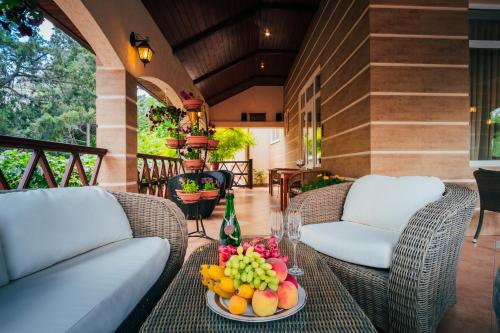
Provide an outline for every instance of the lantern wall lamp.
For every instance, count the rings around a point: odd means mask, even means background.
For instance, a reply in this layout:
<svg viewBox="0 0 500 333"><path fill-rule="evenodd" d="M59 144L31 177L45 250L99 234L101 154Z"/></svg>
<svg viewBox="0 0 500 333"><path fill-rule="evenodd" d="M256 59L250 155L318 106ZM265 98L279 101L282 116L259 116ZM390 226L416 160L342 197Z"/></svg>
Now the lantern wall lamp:
<svg viewBox="0 0 500 333"><path fill-rule="evenodd" d="M139 59L143 62L144 66L150 62L153 56L154 52L152 48L150 46L148 37L143 38L142 36L133 32L130 35L130 43L135 49L136 47L139 57Z"/></svg>

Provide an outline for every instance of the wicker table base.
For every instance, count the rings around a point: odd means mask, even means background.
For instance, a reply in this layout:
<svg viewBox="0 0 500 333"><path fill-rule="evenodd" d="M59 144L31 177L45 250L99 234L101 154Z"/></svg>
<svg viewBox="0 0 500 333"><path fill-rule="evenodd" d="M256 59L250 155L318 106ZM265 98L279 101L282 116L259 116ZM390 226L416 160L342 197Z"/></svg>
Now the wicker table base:
<svg viewBox="0 0 500 333"><path fill-rule="evenodd" d="M298 247L297 257L299 266L303 269L305 274L299 279L300 283L308 293L307 305L298 313L288 318L274 322L262 323L244 323L222 318L211 311L206 305L205 293L206 289L201 283L199 268L202 263L218 263L217 247L218 243L214 242L199 248L191 255L141 328L141 332L377 332L374 327L358 305L334 274L311 247L301 244ZM292 246L286 239L280 243L280 249L283 254L291 257Z"/></svg>

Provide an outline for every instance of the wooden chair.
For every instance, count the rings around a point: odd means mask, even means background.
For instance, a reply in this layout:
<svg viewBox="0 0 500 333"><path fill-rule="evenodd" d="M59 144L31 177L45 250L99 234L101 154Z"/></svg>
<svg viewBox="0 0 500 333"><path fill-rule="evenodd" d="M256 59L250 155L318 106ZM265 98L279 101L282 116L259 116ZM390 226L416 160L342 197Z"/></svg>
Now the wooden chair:
<svg viewBox="0 0 500 333"><path fill-rule="evenodd" d="M483 169L479 169L474 172L474 176L476 180L479 192L480 198L480 213L478 226L472 242L476 244L479 237L483 222L484 212L486 210L496 212L500 212L500 171L487 170Z"/></svg>

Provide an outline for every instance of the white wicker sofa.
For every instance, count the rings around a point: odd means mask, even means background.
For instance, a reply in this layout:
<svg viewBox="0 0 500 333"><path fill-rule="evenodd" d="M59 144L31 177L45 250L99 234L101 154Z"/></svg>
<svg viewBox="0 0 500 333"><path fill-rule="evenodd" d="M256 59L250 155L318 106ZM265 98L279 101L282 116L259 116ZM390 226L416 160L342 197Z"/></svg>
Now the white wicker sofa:
<svg viewBox="0 0 500 333"><path fill-rule="evenodd" d="M187 244L187 233L185 219L176 205L167 200L150 196L121 192L107 192L98 187L33 190L22 192L1 192L0 197L0 331L9 332L136 332L179 269L183 261Z"/></svg>

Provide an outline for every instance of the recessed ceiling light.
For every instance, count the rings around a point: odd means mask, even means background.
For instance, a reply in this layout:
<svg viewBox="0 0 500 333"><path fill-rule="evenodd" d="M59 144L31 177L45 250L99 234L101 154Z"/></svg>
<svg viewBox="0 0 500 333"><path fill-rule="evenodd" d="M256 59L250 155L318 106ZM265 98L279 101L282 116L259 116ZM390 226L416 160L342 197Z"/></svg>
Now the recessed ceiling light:
<svg viewBox="0 0 500 333"><path fill-rule="evenodd" d="M264 36L266 37L270 37L271 35L271 33L269 29L267 27L264 32Z"/></svg>

